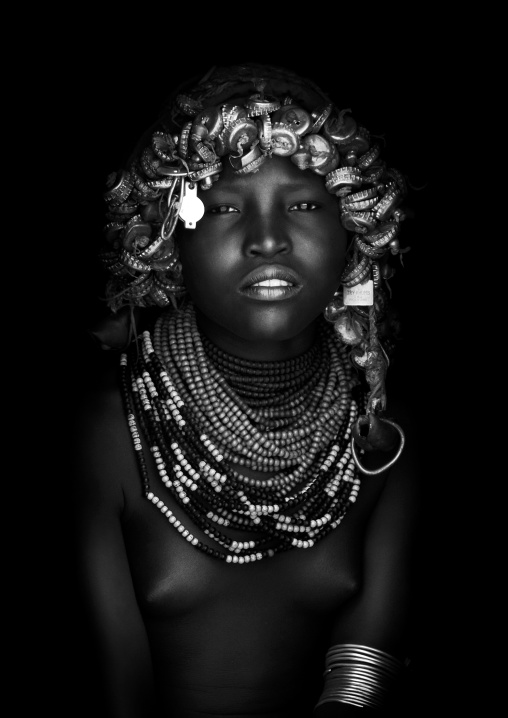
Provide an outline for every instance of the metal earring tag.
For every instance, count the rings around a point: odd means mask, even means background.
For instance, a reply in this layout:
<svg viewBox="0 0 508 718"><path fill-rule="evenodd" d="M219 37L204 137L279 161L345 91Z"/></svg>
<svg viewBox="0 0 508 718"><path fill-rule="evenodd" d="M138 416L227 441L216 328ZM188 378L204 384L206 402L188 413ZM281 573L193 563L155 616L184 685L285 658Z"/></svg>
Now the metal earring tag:
<svg viewBox="0 0 508 718"><path fill-rule="evenodd" d="M182 198L179 213L179 218L184 222L185 228L195 229L196 223L203 217L204 211L204 205L202 201L197 195L197 182L190 182L184 178L182 190Z"/></svg>
<svg viewBox="0 0 508 718"><path fill-rule="evenodd" d="M344 305L349 306L372 306L374 302L374 295L373 280L367 280L352 287L344 287L343 296Z"/></svg>

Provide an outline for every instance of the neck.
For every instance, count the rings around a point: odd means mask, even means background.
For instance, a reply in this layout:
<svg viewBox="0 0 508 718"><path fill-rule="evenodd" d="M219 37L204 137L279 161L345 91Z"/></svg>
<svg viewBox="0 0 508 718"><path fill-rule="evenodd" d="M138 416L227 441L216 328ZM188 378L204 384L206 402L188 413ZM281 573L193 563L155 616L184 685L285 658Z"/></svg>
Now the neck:
<svg viewBox="0 0 508 718"><path fill-rule="evenodd" d="M308 351L315 344L317 333L318 319L296 336L286 339L278 339L262 338L254 340L250 340L232 333L216 324L212 325L199 309L195 308L197 325L202 336L227 354L244 359L261 362L272 362L292 359Z"/></svg>

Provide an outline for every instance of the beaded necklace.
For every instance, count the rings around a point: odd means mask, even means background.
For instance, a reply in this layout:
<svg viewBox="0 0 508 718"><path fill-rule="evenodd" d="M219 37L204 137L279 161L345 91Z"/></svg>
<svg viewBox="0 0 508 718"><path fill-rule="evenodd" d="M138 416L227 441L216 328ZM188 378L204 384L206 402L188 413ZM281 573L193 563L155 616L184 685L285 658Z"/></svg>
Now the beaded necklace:
<svg viewBox="0 0 508 718"><path fill-rule="evenodd" d="M341 522L349 506L357 498L360 482L351 449L351 430L361 408L353 396L355 381L345 348L338 344L328 323L322 322L315 345L302 356L286 361L256 362L229 356L199 334L193 305L189 302L182 310L161 314L152 332L144 331L140 344L121 356L121 376L124 404L146 496L189 543L205 553L233 564L253 562L293 548L310 548ZM214 542L209 544L198 539L151 489L144 450L144 441L148 443L161 480L190 519ZM268 478L251 478L234 469L233 465L268 474ZM253 533L253 539L238 540L227 534L236 529Z"/></svg>

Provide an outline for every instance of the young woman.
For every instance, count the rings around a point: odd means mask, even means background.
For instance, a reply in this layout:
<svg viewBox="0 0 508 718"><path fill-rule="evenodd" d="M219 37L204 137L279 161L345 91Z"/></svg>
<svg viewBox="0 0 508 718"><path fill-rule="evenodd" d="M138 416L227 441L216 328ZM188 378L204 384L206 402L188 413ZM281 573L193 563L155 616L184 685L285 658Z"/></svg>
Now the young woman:
<svg viewBox="0 0 508 718"><path fill-rule="evenodd" d="M199 83L179 88L168 108L142 140L126 169L111 173L106 186L107 220L102 260L108 272L107 297L112 314L92 331L105 353L104 367L85 393L76 428L74 445L75 513L81 589L88 611L104 688L99 714L119 718L234 716L272 718L355 715L365 709L395 713L410 652L412 592L411 564L417 515L417 485L408 408L387 394L386 378L399 324L391 309L389 281L401 258L406 183L402 174L384 162L382 143L312 83L280 68L244 65L212 69Z"/></svg>

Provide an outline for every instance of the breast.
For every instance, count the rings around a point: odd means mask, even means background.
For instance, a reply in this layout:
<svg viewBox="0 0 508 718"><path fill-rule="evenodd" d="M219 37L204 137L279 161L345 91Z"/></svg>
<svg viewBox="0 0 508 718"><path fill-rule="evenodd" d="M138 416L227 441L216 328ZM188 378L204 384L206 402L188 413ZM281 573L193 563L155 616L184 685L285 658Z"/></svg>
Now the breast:
<svg viewBox="0 0 508 718"><path fill-rule="evenodd" d="M361 583L361 565L364 525L353 513L346 516L341 524L311 549L298 549L276 554L273 558L246 565L233 565L204 554L184 540L161 513L145 499L141 499L125 526L125 540L138 601L146 617L157 619L185 614L225 601L229 604L235 597L244 605L250 601L260 601L267 592L281 604L307 612L326 612L335 610L357 590ZM189 528L199 534L188 520Z"/></svg>

